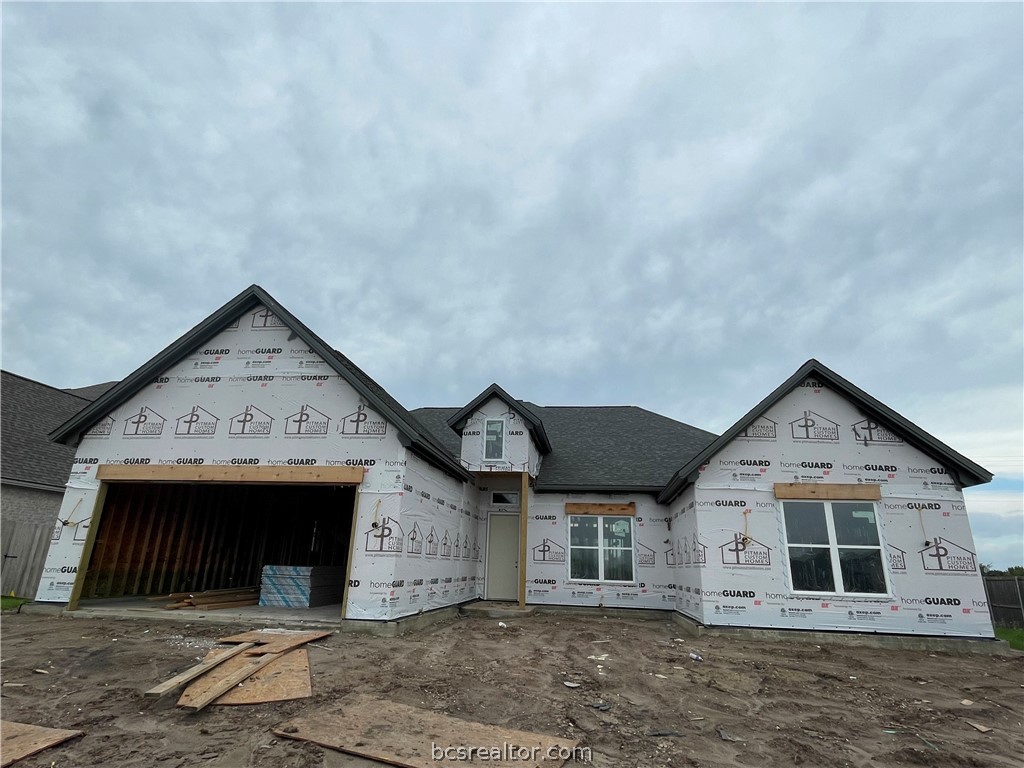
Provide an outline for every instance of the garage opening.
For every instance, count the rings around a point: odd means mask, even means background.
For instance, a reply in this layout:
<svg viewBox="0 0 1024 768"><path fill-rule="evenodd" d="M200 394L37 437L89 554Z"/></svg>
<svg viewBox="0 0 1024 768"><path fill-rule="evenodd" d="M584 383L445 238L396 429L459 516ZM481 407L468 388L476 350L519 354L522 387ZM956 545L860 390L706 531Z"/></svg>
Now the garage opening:
<svg viewBox="0 0 1024 768"><path fill-rule="evenodd" d="M117 598L259 586L263 566L346 566L355 500L355 485L334 485L126 482L109 484L89 564L82 586L81 598Z"/></svg>

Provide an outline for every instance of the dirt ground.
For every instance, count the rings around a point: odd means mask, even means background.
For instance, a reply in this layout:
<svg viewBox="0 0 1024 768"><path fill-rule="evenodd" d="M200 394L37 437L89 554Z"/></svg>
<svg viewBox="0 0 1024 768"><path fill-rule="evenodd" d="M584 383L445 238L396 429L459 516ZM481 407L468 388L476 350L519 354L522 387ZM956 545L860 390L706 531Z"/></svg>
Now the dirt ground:
<svg viewBox="0 0 1024 768"><path fill-rule="evenodd" d="M161 621L65 618L8 613L0 624L1 716L6 720L85 731L86 736L19 762L22 768L96 766L175 768L179 766L305 768L372 765L365 761L310 744L276 738L269 728L295 716L336 708L338 699L355 690L473 721L579 739L591 749L594 766L830 766L1021 766L1024 758L1024 654L1007 657L937 651L902 651L715 637L685 638L671 622L544 615L509 621L506 630L490 619L458 619L397 639L337 633L310 650L314 695L310 699L242 707L212 706L195 715L175 708L175 695L153 701L142 692L201 659L218 637L258 627ZM994 729L986 734L973 729L967 719ZM690 651L700 653L704 662L690 660Z"/></svg>

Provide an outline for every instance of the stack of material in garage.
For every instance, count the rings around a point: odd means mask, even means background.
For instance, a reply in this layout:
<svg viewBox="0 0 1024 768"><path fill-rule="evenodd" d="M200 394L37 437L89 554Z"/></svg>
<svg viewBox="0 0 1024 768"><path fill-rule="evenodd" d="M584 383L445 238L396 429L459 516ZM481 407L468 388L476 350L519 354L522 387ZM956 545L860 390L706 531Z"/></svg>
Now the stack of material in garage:
<svg viewBox="0 0 1024 768"><path fill-rule="evenodd" d="M257 605L259 601L259 587L253 587L234 588L196 592L184 592L172 593L165 598L171 601L165 608L170 610L177 609L198 609L209 610Z"/></svg>
<svg viewBox="0 0 1024 768"><path fill-rule="evenodd" d="M339 603L343 600L346 572L345 567L311 566L278 566L268 565L263 567L259 605L301 608L306 608Z"/></svg>

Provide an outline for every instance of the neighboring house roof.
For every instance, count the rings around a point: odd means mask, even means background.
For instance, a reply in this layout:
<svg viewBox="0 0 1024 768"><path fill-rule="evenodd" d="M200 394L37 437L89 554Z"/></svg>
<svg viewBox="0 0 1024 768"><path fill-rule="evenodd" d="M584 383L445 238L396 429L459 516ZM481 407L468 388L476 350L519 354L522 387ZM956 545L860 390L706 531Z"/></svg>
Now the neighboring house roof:
<svg viewBox="0 0 1024 768"><path fill-rule="evenodd" d="M447 423L451 428L461 433L466 422L476 410L493 397L499 399L518 414L526 424L537 448L543 455L551 452L551 446L541 418L536 411L522 401L515 399L495 383L494 382L467 405L448 418Z"/></svg>
<svg viewBox="0 0 1024 768"><path fill-rule="evenodd" d="M696 480L698 469L735 438L756 419L781 400L802 382L813 376L850 400L868 416L877 420L897 433L908 443L932 458L950 471L963 488L990 482L993 474L960 454L815 359L809 359L790 377L746 414L716 440L707 446L678 470L658 497L659 503L669 503Z"/></svg>
<svg viewBox="0 0 1024 768"><path fill-rule="evenodd" d="M116 381L111 381L103 383L76 388L65 388L61 391L92 401L100 397L119 382Z"/></svg>
<svg viewBox="0 0 1024 768"><path fill-rule="evenodd" d="M521 401L514 401L543 420L552 450L542 461L536 487L537 491L658 492L662 490L677 468L715 439L714 434L635 406L539 406ZM456 458L461 454L461 440L449 425L463 409L449 408L423 408L412 411L435 435Z"/></svg>
<svg viewBox="0 0 1024 768"><path fill-rule="evenodd" d="M3 483L59 491L63 490L70 474L75 452L73 447L53 443L47 439L47 433L58 425L78 412L89 403L87 399L3 370L0 374L0 433L2 437L2 459L0 469Z"/></svg>
<svg viewBox="0 0 1024 768"><path fill-rule="evenodd" d="M214 337L243 313L261 305L266 306L299 338L326 361L337 374L350 385L377 411L395 427L404 445L425 460L457 478L467 481L471 476L415 417L366 374L341 353L333 349L258 285L252 285L227 303L120 382L83 410L51 433L49 438L70 445L76 445L85 431L152 382L154 378Z"/></svg>

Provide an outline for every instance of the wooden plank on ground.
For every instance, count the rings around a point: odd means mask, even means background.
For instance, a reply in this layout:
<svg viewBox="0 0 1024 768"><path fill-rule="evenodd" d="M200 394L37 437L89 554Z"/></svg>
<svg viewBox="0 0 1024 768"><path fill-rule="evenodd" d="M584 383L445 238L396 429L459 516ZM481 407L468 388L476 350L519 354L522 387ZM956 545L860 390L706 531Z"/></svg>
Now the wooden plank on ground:
<svg viewBox="0 0 1024 768"><path fill-rule="evenodd" d="M214 680L207 680L208 675L196 681L194 685L198 686L194 693L185 701L180 700L177 705L194 712L198 712L238 685L249 679L258 671L280 658L281 654L266 654L258 657L245 657L243 665L231 674Z"/></svg>
<svg viewBox="0 0 1024 768"><path fill-rule="evenodd" d="M159 697L202 675L211 669L233 657L253 647L256 643L244 642L234 647L225 649L216 649L216 655L212 658L208 657L202 662L145 692L146 697Z"/></svg>
<svg viewBox="0 0 1024 768"><path fill-rule="evenodd" d="M71 739L83 735L83 731L56 729L8 721L0 721L0 766L6 767L20 760Z"/></svg>
<svg viewBox="0 0 1024 768"><path fill-rule="evenodd" d="M294 719L278 726L272 731L278 736L311 742L330 748L406 768L437 768L437 766L463 764L454 760L435 760L432 745L442 750L452 747L469 746L505 747L505 754L487 760L488 765L525 768L529 766L551 768L563 765L578 745L578 741L466 721L442 714L360 694L354 694L342 700L343 710L336 712L324 712ZM518 759L525 754L532 754L534 759Z"/></svg>
<svg viewBox="0 0 1024 768"><path fill-rule="evenodd" d="M195 604L191 604L187 606L189 609L208 611L206 610L214 610L239 607L254 606L259 604L259 599L257 595L248 599L229 601ZM261 653L265 651L258 651Z"/></svg>
<svg viewBox="0 0 1024 768"><path fill-rule="evenodd" d="M291 700L312 696L308 651L302 648L286 653L253 674L251 678L229 690L214 701L214 705L244 705ZM213 669L200 679L193 682L183 693L178 702L178 706L187 706L202 695L208 688L235 674L251 662L251 657L237 656Z"/></svg>
<svg viewBox="0 0 1024 768"><path fill-rule="evenodd" d="M252 631L220 639L220 643L255 643L260 644L245 652L249 655L269 653L284 653L299 646L325 638L334 633L330 631Z"/></svg>
<svg viewBox="0 0 1024 768"><path fill-rule="evenodd" d="M878 501L881 497L879 484L803 483L775 483L774 487L775 495L777 499L808 500L814 499L833 500L863 500Z"/></svg>

